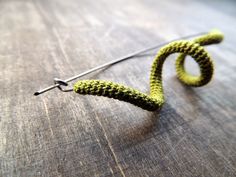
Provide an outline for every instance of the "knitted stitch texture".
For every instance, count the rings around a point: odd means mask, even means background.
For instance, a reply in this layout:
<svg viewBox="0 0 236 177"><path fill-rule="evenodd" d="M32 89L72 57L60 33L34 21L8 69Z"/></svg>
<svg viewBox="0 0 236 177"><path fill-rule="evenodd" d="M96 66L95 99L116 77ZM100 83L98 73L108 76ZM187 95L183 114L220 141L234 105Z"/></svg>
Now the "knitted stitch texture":
<svg viewBox="0 0 236 177"><path fill-rule="evenodd" d="M192 41L183 40L172 42L165 46L160 49L156 56L154 60L151 68L150 81L150 96L137 90L126 86L108 81L96 80L80 80L75 84L73 89L76 93L103 96L120 100L125 101L149 111L153 111L161 108L164 102L164 96L162 82L162 72L163 64L167 57L171 54L176 53L180 53L176 61L176 67L177 75L180 81L187 85L195 87L206 85L211 79L213 75L213 63L210 56L207 52L202 46L207 45L220 43L223 39L223 34L217 30L213 30L207 34L197 38ZM187 55L191 56L197 63L200 68L200 76L193 76L189 74L185 71L184 64L185 59Z"/></svg>

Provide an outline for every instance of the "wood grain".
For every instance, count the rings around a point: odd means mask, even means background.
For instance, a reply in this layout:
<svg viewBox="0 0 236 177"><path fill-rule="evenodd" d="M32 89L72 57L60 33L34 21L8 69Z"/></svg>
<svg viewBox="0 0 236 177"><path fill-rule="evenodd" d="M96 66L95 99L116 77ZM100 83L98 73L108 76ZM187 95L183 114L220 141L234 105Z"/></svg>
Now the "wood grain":
<svg viewBox="0 0 236 177"><path fill-rule="evenodd" d="M198 176L231 177L236 176L236 73L235 49L236 7L235 1L203 1L183 0L179 1L131 0L108 1L76 0L67 1L61 0L0 0L0 133L0 177L31 176L43 176L48 177L61 176L65 177L82 176L119 176L123 177L154 176L172 176L183 177ZM207 86L195 89L184 86L176 79L174 68L174 62L176 55L170 56L164 67L164 86L166 102L161 112L148 112L127 103L102 97L84 96L73 93L64 93L54 90L37 97L32 96L35 91L52 83L54 76L63 79L114 59L154 44L170 40L177 37L209 30L213 28L219 28L225 33L225 40L222 44L206 48L215 61L215 73L213 81ZM89 79L101 79L115 81L138 89L144 92L149 92L149 72L152 61L154 55L146 55L113 66L85 77ZM198 73L197 65L189 58L187 65L189 72Z"/></svg>

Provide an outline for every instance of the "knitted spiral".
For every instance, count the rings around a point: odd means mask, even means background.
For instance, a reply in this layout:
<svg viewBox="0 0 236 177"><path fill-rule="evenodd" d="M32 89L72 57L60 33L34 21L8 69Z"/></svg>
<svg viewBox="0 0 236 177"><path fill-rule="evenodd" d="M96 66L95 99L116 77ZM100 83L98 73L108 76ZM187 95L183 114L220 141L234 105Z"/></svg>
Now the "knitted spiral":
<svg viewBox="0 0 236 177"><path fill-rule="evenodd" d="M217 30L213 30L207 34L197 38L192 41L183 40L172 42L165 46L160 49L156 56L154 60L151 68L150 81L150 95L141 92L135 89L115 83L109 81L95 80L80 80L75 84L73 89L76 93L103 96L120 100L128 102L132 104L140 107L146 110L153 111L161 108L164 102L164 98L162 82L162 72L163 64L167 57L171 54L176 53L180 53L176 61L176 67L177 75L180 81L187 85L197 87L202 86L206 84L211 80L213 73L213 63L210 56L207 52L202 46L211 44L215 44L220 43L223 39L223 34ZM184 62L187 55L191 56L197 63L200 68L200 76L193 76L185 72Z"/></svg>

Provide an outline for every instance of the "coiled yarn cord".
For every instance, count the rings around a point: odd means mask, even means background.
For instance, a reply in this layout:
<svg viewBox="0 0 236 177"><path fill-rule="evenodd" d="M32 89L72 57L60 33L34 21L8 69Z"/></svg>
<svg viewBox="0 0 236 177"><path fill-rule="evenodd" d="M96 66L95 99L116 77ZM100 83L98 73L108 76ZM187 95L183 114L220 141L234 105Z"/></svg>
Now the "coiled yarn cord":
<svg viewBox="0 0 236 177"><path fill-rule="evenodd" d="M182 40L169 43L169 44L161 48L157 54L154 60L151 68L150 81L150 96L137 90L126 86L108 81L94 80L81 80L76 83L73 88L76 93L103 96L120 100L128 102L132 104L140 107L146 110L153 111L161 108L164 102L164 98L162 82L162 72L163 64L167 57L171 54L176 53L180 53L176 61L176 65L177 75L180 81L187 85L197 87L202 86L206 84L211 80L213 73L213 63L210 56L207 52L202 46L211 44L215 44L220 43L223 39L223 34L217 30L213 30L207 34L197 38L195 40L191 41ZM198 64L200 68L200 76L193 76L186 73L184 66L184 62L187 55L190 55Z"/></svg>

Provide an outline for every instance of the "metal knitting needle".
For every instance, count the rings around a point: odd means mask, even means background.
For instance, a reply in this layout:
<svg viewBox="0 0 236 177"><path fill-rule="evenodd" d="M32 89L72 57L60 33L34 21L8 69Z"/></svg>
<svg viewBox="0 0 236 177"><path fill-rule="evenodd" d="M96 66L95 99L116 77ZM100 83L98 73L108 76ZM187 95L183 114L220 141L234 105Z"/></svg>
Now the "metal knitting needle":
<svg viewBox="0 0 236 177"><path fill-rule="evenodd" d="M72 91L72 89L67 90L63 90L60 86L62 85L64 86L68 86L68 82L70 82L76 79L101 69L107 67L125 60L130 59L138 55L151 50L156 49L169 43L177 40L186 39L202 35L207 34L207 32L202 32L200 33L189 35L182 37L166 42L159 44L154 45L138 51L132 53L125 56L111 61L98 66L86 71L74 76L69 78L65 80L63 80L55 78L54 81L54 85L49 86L34 93L35 96L39 95L55 88L59 88L62 91Z"/></svg>

